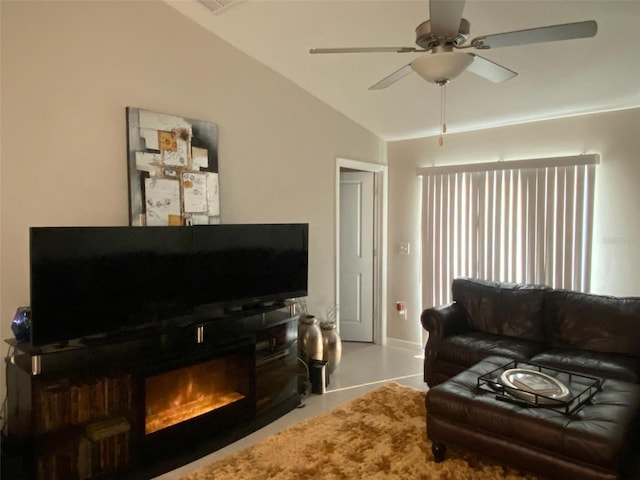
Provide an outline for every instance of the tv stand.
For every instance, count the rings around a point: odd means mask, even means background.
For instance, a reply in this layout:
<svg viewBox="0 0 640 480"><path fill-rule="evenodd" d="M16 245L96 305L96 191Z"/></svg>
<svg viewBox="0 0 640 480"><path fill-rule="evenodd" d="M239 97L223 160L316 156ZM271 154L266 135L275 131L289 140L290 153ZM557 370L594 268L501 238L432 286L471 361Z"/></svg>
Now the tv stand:
<svg viewBox="0 0 640 480"><path fill-rule="evenodd" d="M230 317L159 331L147 331L125 338L106 337L83 342L72 342L62 349L55 346L33 347L29 344L7 340L16 350L7 360L8 422L9 439L24 446L25 478L40 480L55 478L108 479L150 478L194 460L242 437L276 419L299 405L297 347L297 319L288 308L273 309L242 311ZM190 379L199 372L215 376L204 384L227 384L232 401L185 421L156 430L148 424L151 399L178 384L188 370Z"/></svg>
<svg viewBox="0 0 640 480"><path fill-rule="evenodd" d="M268 311L280 309L288 307L287 302L281 302L272 301L268 302L257 302L233 305L231 305L224 307L224 313L232 315L245 314L250 314L253 312L268 312Z"/></svg>
<svg viewBox="0 0 640 480"><path fill-rule="evenodd" d="M99 336L85 337L79 340L79 343L88 347L106 345L114 343L119 343L128 341L135 338L157 334L162 331L158 327L151 325L146 327L133 330L127 330L111 332L104 335Z"/></svg>

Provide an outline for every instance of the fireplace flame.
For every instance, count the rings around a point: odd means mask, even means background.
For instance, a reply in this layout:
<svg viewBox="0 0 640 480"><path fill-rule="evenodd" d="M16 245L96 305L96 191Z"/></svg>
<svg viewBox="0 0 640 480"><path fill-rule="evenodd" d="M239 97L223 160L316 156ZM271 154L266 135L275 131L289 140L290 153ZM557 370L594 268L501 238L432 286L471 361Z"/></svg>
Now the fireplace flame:
<svg viewBox="0 0 640 480"><path fill-rule="evenodd" d="M149 434L213 411L243 399L245 396L231 388L225 380L224 369L214 369L210 362L205 363L175 370L146 379L146 397L145 434Z"/></svg>

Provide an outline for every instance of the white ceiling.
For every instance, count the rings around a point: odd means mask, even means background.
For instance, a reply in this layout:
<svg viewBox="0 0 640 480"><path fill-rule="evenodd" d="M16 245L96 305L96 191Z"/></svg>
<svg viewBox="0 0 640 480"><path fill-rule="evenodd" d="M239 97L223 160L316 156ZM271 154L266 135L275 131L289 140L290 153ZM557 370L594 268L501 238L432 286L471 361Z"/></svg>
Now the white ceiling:
<svg viewBox="0 0 640 480"><path fill-rule="evenodd" d="M429 17L428 0L289 0L245 0L214 13L195 0L167 1L170 5L248 55L268 66L359 124L388 141L436 135L439 131L440 89L413 73L385 89L369 91L370 86L424 53L375 53L310 55L308 49L320 47L346 47L415 46L415 27ZM498 0L467 0L463 16L472 24L470 37L593 19L598 22L598 34L592 38L480 51L470 50L519 73L517 77L500 85L465 72L447 86L447 124L449 132L469 130L576 114L640 106L640 0Z"/></svg>

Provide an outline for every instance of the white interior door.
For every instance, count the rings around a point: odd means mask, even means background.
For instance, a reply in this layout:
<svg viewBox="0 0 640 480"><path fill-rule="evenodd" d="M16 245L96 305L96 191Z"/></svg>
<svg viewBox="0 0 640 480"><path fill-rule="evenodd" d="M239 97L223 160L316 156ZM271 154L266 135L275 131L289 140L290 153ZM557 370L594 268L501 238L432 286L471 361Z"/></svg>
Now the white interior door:
<svg viewBox="0 0 640 480"><path fill-rule="evenodd" d="M373 342L374 308L374 172L357 171L359 172L340 172L340 239L339 244L340 252L339 271L340 334L343 340L352 341Z"/></svg>

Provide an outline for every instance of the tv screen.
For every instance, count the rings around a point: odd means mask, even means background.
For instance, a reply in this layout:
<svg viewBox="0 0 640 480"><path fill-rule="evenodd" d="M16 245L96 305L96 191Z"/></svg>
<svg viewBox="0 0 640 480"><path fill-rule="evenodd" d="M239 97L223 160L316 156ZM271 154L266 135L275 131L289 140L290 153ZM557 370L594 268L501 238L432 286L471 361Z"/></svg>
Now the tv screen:
<svg viewBox="0 0 640 480"><path fill-rule="evenodd" d="M206 320L209 312L219 311L219 307L245 306L307 295L308 245L308 224L245 224L241 225L212 225L188 227L35 227L30 230L31 290L31 341L34 346L117 332L126 332L156 325L165 320Z"/></svg>

